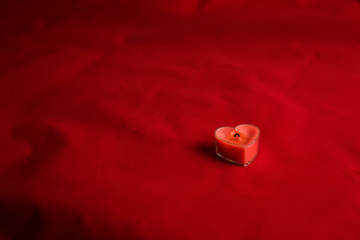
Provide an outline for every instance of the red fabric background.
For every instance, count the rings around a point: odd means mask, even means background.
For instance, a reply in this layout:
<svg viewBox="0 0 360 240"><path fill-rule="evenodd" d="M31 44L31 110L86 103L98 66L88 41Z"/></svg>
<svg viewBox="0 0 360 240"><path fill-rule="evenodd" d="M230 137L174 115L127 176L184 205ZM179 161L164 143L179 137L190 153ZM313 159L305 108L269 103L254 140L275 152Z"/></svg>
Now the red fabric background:
<svg viewBox="0 0 360 240"><path fill-rule="evenodd" d="M0 239L359 239L360 209L360 127L359 98L360 82L360 5L358 1L313 1L309 0L287 1L184 0L120 1L18 1L1 2L0 84ZM214 154L214 129L223 126L235 126L242 123L253 123L261 128L259 156L250 166L243 168L220 161Z"/></svg>

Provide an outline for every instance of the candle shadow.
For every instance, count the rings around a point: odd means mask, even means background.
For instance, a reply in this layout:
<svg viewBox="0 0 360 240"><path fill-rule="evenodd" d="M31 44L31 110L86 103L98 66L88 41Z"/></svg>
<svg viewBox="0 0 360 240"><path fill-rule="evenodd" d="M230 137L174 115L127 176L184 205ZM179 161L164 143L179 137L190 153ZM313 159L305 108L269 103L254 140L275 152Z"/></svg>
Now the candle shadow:
<svg viewBox="0 0 360 240"><path fill-rule="evenodd" d="M210 159L219 163L226 163L230 165L237 165L233 163L225 160L217 156L215 147L213 143L201 143L203 144L199 144L195 146L196 151Z"/></svg>

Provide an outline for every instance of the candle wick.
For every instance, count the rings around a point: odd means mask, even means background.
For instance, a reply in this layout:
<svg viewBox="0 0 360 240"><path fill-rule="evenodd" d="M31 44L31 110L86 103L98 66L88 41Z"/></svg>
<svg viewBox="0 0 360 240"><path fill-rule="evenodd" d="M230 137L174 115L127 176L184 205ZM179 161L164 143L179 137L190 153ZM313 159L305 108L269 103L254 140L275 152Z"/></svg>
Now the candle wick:
<svg viewBox="0 0 360 240"><path fill-rule="evenodd" d="M235 133L234 136L235 137L240 137L240 134L239 133Z"/></svg>

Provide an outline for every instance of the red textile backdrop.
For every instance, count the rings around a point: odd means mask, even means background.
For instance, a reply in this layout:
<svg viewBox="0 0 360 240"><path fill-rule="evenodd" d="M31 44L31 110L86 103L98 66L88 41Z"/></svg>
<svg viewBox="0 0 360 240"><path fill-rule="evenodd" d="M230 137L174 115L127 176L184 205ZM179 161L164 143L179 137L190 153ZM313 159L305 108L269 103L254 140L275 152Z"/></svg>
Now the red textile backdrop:
<svg viewBox="0 0 360 240"><path fill-rule="evenodd" d="M252 1L189 0L81 1L17 1L1 2L0 84L0 239L332 239L360 239L360 124L360 2L351 0L317 1L304 0ZM219 160L214 153L214 129L223 126L235 126L242 123L253 123L261 128L259 156L250 166L243 168Z"/></svg>

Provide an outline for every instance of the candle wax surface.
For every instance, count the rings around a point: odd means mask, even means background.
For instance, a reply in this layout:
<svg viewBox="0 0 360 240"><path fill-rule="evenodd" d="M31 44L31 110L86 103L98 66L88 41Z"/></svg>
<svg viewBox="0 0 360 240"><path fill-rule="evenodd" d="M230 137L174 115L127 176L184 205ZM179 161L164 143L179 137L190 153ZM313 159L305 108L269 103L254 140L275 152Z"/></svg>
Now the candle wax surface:
<svg viewBox="0 0 360 240"><path fill-rule="evenodd" d="M251 139L235 131L231 131L230 134L224 137L224 140L230 143L237 145L247 145L249 141ZM239 135L236 135L237 134Z"/></svg>

